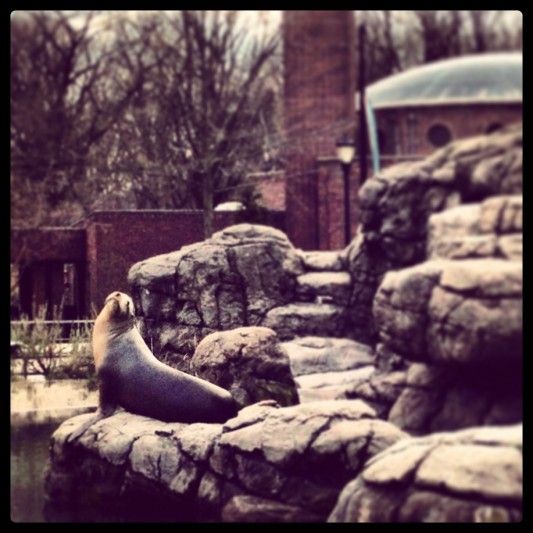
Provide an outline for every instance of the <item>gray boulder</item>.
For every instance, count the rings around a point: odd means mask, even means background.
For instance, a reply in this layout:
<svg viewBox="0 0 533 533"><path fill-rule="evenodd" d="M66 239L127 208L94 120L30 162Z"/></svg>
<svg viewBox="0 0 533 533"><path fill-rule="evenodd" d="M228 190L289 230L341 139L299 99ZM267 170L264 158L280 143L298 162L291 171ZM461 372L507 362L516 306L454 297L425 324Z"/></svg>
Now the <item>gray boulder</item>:
<svg viewBox="0 0 533 533"><path fill-rule="evenodd" d="M274 331L268 328L254 326L240 328L210 334L199 343L191 360L191 370L195 375L229 390L233 397L241 407L269 399L275 400L281 407L298 403L296 388L291 372L289 358Z"/></svg>
<svg viewBox="0 0 533 533"><path fill-rule="evenodd" d="M442 258L459 259L485 257L495 257L519 261L522 257L522 195L515 196L500 196L492 197L478 204L466 204L431 216L428 223L429 232L428 239L428 258Z"/></svg>
<svg viewBox="0 0 533 533"><path fill-rule="evenodd" d="M422 161L391 166L366 181L360 191L361 226L358 234L342 254L352 277L353 285L347 315L347 330L352 338L364 342L375 342L377 334L371 311L374 296L386 272L410 266L425 260L428 246L428 220L430 216L469 202L480 202L494 195L522 195L522 135L521 124L491 135L459 140L436 152ZM463 245L468 248L459 253L488 253L492 245L485 238ZM497 244L503 257L518 257L519 244L515 238ZM510 209L513 229L519 227L519 207Z"/></svg>
<svg viewBox="0 0 533 533"><path fill-rule="evenodd" d="M521 372L515 367L501 368L496 371L491 368L478 367L464 368L433 366L418 363L411 365L407 372L405 384L388 413L388 420L413 435L427 434L433 432L459 429L474 426L518 423L523 419ZM358 395L363 399L375 407L364 395Z"/></svg>
<svg viewBox="0 0 533 533"><path fill-rule="evenodd" d="M342 487L361 470L367 460L407 435L391 424L376 419L373 409L357 400L312 403L280 408L272 402L261 402L242 409L237 416L224 424L192 424L166 423L122 412L95 423L76 441L68 442L68 438L90 415L78 416L63 423L52 436L45 486L47 515L71 521L89 512L105 519L145 521L147 517L177 521L207 521L248 519L268 516L273 521L289 521L304 515L323 522L333 507Z"/></svg>
<svg viewBox="0 0 533 533"><path fill-rule="evenodd" d="M516 522L522 519L522 425L511 426L476 428L449 433L436 433L427 437L404 439L368 461L362 473L346 485L327 521L331 522Z"/></svg>
<svg viewBox="0 0 533 533"><path fill-rule="evenodd" d="M519 363L522 358L522 266L520 262L495 259L475 259L459 261L430 261L410 268L387 273L375 298L373 310L381 341L389 348L407 359L437 363L506 365Z"/></svg>
<svg viewBox="0 0 533 533"><path fill-rule="evenodd" d="M189 360L200 340L211 332L246 326L259 325L270 310L290 302L294 296L297 276L304 273L300 256L282 232L273 228L259 225L239 224L215 233L211 239L185 247L176 252L147 259L131 266L128 277L138 312L141 316L143 337L152 344L155 353L171 364L185 370L189 370Z"/></svg>

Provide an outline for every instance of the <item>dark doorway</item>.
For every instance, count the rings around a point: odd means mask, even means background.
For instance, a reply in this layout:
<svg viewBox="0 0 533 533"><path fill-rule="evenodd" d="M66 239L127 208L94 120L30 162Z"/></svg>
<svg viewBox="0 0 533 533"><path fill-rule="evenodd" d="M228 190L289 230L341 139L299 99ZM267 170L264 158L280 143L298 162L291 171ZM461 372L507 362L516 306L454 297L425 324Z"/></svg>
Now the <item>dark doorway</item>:
<svg viewBox="0 0 533 533"><path fill-rule="evenodd" d="M84 267L78 262L48 261L38 261L21 268L19 280L20 309L22 313L32 318L38 315L44 315L47 320L55 319L70 320L82 318L85 312L84 297Z"/></svg>

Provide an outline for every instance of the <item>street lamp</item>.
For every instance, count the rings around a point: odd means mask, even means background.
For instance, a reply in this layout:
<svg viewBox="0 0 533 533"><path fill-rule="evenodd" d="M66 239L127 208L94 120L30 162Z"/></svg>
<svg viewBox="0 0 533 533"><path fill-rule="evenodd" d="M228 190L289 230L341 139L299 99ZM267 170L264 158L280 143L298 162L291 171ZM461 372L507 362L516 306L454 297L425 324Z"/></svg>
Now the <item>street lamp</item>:
<svg viewBox="0 0 533 533"><path fill-rule="evenodd" d="M343 140L336 143L336 148L337 158L343 170L344 186L344 204L345 236L346 246L350 243L351 238L350 217L350 180L350 171L355 153L355 146L353 142L348 140Z"/></svg>

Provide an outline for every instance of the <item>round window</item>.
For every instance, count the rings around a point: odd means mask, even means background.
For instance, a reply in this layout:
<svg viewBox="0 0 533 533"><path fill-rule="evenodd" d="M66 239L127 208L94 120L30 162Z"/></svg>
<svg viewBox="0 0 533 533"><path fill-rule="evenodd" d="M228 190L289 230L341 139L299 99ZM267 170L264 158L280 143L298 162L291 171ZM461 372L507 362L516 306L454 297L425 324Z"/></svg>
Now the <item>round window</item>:
<svg viewBox="0 0 533 533"><path fill-rule="evenodd" d="M449 128L442 124L435 124L429 128L427 135L428 140L433 146L437 147L441 147L447 144L451 140L452 136Z"/></svg>

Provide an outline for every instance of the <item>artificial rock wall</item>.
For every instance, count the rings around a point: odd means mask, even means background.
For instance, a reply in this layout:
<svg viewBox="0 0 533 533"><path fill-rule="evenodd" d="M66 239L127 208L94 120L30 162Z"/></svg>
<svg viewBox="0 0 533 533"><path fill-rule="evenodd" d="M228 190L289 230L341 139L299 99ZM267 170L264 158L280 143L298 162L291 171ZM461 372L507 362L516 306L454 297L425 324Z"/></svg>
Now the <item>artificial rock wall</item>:
<svg viewBox="0 0 533 533"><path fill-rule="evenodd" d="M261 397L251 397L245 383L232 383L250 405L224 424L168 424L121 412L90 427L77 442L69 443L67 438L85 419L85 415L67 421L54 433L46 479L47 512L50 519L94 519L95 508L103 519L228 521L435 522L514 522L522 519L522 136L519 127L505 131L452 144L419 163L393 167L370 179L361 192L363 229L343 253L300 253L280 231L242 224L217 233L210 240L135 264L128 274L146 338L158 356L167 356L175 366L195 370L194 347L210 332L246 326L269 326L283 342L292 337L290 358L278 346L270 363L286 372L289 358L293 374L312 348L337 346L335 356L319 356L326 372L334 359L346 366L334 336L367 340L370 344L355 357L372 372L346 392L347 400L307 401L292 406L294 395L281 407ZM204 342L215 349L198 348L199 369L232 380L203 357L221 360L217 334ZM242 329L232 351L241 352ZM263 359L259 350L255 356L259 371ZM233 352L224 359L238 364ZM275 345L275 334L263 331ZM238 332L227 332L228 340Z"/></svg>
<svg viewBox="0 0 533 533"><path fill-rule="evenodd" d="M411 266L423 261L430 255L441 254L444 246L453 246L443 234L439 238L438 219L428 227L428 222L431 215L466 203L474 212L482 208L477 204L492 196L522 195L522 133L521 124L490 135L471 138L450 144L422 161L391 166L367 181L360 191L361 223L360 232L345 251L348 267L353 279L353 287L349 307L347 330L351 336L361 341L375 342L378 338L371 310L375 294L386 272ZM491 227L487 220L472 234L499 237L511 230ZM510 252L509 246L519 247L518 241L504 243L493 249L493 256L507 258L511 252L515 258L520 257L520 251ZM469 219L476 216L473 212L463 222L456 222L463 234L452 229L453 238L461 240L468 231ZM521 233L521 219L517 220L514 232ZM434 237L428 251L428 236L432 232ZM463 250L463 257L473 257L472 253ZM490 203L484 207L486 214L490 209Z"/></svg>

